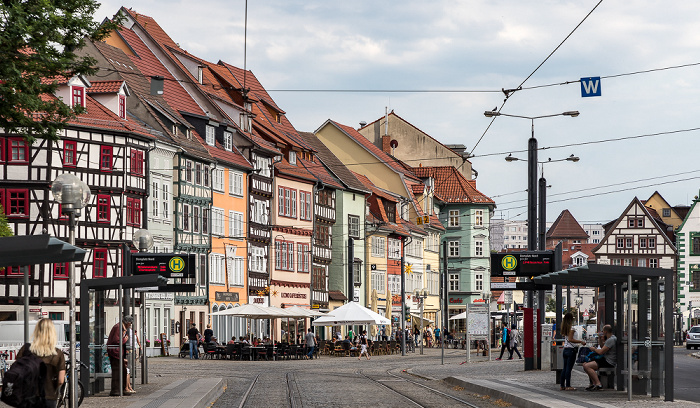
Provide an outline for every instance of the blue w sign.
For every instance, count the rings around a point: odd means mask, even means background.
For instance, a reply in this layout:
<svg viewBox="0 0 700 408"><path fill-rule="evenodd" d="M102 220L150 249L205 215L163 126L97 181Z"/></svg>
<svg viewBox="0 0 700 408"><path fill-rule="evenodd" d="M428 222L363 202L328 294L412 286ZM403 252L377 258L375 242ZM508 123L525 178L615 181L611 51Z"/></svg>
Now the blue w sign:
<svg viewBox="0 0 700 408"><path fill-rule="evenodd" d="M587 77L580 79L581 87L581 93L582 97L601 96L601 86L600 77Z"/></svg>

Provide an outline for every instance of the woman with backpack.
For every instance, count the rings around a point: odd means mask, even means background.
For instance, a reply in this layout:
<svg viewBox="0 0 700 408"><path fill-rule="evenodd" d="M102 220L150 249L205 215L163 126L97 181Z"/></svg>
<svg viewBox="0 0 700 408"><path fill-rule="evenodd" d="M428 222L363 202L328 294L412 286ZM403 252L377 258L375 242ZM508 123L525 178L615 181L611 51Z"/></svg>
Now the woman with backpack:
<svg viewBox="0 0 700 408"><path fill-rule="evenodd" d="M564 363L560 379L561 391L574 391L577 390L570 385L571 378L571 374L576 358L577 347L573 345L577 343L584 345L586 344L584 340L575 339L575 331L573 327L574 318L572 313L568 312L563 318L560 332L564 339L563 359Z"/></svg>
<svg viewBox="0 0 700 408"><path fill-rule="evenodd" d="M20 359L24 354L33 354L40 358L44 363L46 367L46 374L44 382L44 388L46 403L46 407L53 408L57 406L58 393L61 386L65 381L66 369L65 357L62 351L56 348L57 340L57 336L53 321L47 318L43 318L37 323L32 336L32 341L29 345L27 353L27 345L23 346L17 354L17 359Z"/></svg>

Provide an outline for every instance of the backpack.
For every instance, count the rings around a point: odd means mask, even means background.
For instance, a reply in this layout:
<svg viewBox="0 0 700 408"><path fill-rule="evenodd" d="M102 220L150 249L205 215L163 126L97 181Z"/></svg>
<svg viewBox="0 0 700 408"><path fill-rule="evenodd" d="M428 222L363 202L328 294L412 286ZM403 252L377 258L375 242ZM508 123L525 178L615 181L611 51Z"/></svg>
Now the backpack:
<svg viewBox="0 0 700 408"><path fill-rule="evenodd" d="M28 342L23 348L23 355L15 361L4 375L3 379L1 401L11 406L23 408L42 407L46 407L44 384L47 372L47 368L42 359L30 352Z"/></svg>
<svg viewBox="0 0 700 408"><path fill-rule="evenodd" d="M589 347L584 346L579 348L578 353L576 360L576 364L582 364L590 361L589 353L591 353L591 351Z"/></svg>

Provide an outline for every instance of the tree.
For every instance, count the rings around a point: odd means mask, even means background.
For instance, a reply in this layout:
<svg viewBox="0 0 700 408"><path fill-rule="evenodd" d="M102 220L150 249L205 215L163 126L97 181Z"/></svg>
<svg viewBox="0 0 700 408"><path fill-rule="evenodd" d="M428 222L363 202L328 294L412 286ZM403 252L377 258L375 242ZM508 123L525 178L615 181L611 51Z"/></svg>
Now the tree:
<svg viewBox="0 0 700 408"><path fill-rule="evenodd" d="M63 77L70 78L78 74L87 75L94 74L96 61L88 56L79 57L74 52L83 47L86 38L98 41L105 38L122 21L120 17L100 23L93 21L93 14L100 5L94 0L3 0L0 4L0 127L7 133L21 133L30 143L36 138L58 139L58 133L69 119L79 112L81 108L73 109L61 100L47 96L53 94L57 87L56 79Z"/></svg>
<svg viewBox="0 0 700 408"><path fill-rule="evenodd" d="M13 234L12 230L9 225L7 218L5 214L4 208L0 204L0 237L9 237L13 236Z"/></svg>

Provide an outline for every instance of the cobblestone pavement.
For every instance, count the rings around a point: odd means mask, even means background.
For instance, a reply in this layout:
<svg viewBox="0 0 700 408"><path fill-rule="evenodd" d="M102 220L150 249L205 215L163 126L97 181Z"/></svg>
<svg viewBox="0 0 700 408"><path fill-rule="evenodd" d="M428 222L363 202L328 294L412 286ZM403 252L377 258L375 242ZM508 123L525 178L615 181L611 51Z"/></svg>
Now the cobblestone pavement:
<svg viewBox="0 0 700 408"><path fill-rule="evenodd" d="M134 387L138 393L127 397L109 397L107 392L86 399L80 407L93 408L125 407L177 380L193 378L223 378L227 384L225 391L213 405L214 408L239 407L247 393L246 407L275 407L294 406L317 407L354 407L358 406L391 407L415 406L407 397L424 406L463 406L467 403L486 408L514 406L486 395L479 395L448 383L442 379L457 376L468 379L489 380L495 384L511 384L526 390L533 390L551 398L566 400L585 406L586 404L645 408L662 404L669 407L700 406L682 401L667 404L658 398L634 396L632 402L627 402L626 393L609 390L594 393L583 391L588 382L587 377L578 367L572 375L572 384L580 391L562 393L555 382L554 373L549 371L524 371L522 361L486 361L487 357L471 355L471 363L463 364L467 353L463 350L445 350L445 365L441 364L440 349L425 349L424 354L410 353L406 355L374 356L370 361L347 357L323 357L313 360L265 361L190 360L173 357L149 359L149 384L141 385L138 380ZM465 402L459 402L421 387L420 383ZM415 381L410 383L400 379Z"/></svg>

